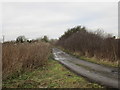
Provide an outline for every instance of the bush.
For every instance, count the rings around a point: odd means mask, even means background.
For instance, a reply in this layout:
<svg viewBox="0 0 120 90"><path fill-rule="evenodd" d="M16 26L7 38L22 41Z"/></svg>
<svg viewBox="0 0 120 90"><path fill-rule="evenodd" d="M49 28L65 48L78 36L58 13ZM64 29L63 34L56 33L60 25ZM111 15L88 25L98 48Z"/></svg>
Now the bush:
<svg viewBox="0 0 120 90"><path fill-rule="evenodd" d="M26 36L18 36L16 39L17 44L18 42L22 43L28 40L24 37Z"/></svg>

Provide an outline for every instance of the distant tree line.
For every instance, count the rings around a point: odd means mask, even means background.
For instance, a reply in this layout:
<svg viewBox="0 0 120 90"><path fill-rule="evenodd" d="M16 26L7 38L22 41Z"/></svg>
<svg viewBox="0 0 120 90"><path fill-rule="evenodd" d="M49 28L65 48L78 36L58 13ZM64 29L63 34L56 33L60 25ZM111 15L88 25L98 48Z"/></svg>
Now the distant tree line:
<svg viewBox="0 0 120 90"><path fill-rule="evenodd" d="M45 35L42 37L41 37L34 39L29 39L24 36L25 35L21 35L17 37L16 40L6 41L3 43L15 43L13 44L22 43L31 43L40 42L44 42L49 43L53 45L57 40L58 39L49 39L47 35Z"/></svg>
<svg viewBox="0 0 120 90"><path fill-rule="evenodd" d="M59 39L57 43L57 45L62 46L64 48L73 52L79 52L81 56L82 55L89 57L95 57L99 59L104 59L108 60L113 61L120 59L120 53L119 55L120 49L118 46L120 46L120 39L116 39L115 36L110 35L110 34L105 35L99 30L94 32L90 32L84 27L78 26L67 30Z"/></svg>
<svg viewBox="0 0 120 90"><path fill-rule="evenodd" d="M32 39L28 39L24 36L18 36L16 39L16 43L20 43L29 42L29 43L33 42L37 42L41 41L45 42L49 42L49 39L46 35L42 38Z"/></svg>

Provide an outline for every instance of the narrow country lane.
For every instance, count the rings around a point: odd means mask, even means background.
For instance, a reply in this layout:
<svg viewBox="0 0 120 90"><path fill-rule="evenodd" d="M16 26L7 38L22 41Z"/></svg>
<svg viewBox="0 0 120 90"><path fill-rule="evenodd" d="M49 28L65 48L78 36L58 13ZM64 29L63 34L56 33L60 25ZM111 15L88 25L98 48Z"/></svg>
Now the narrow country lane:
<svg viewBox="0 0 120 90"><path fill-rule="evenodd" d="M59 61L60 63L64 65L71 70L79 75L83 76L87 78L92 81L96 82L102 85L108 86L109 87L118 88L118 69L116 68L108 67L101 65L100 65L86 61L78 59L66 53L59 49L55 48L53 48L53 51L54 59Z"/></svg>

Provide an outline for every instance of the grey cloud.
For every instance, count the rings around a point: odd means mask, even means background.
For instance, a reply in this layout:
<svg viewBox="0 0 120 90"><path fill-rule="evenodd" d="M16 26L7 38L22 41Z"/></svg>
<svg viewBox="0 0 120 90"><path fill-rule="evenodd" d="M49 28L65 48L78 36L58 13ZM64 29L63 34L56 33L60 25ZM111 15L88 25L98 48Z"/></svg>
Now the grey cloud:
<svg viewBox="0 0 120 90"><path fill-rule="evenodd" d="M6 38L6 40L10 40L14 39L19 35L24 35L28 37L29 38L35 38L40 36L47 35L51 38L57 38L66 31L66 29L70 28L77 25L83 25L88 27L89 28L94 30L98 28L103 28L105 32L112 33L116 35L117 35L117 17L117 3L109 3L111 2L105 3L81 3L56 3L58 2L50 3L39 3L31 3L29 2L25 3L20 2L22 3L3 3L3 14L2 12L3 16L3 34L5 34Z"/></svg>

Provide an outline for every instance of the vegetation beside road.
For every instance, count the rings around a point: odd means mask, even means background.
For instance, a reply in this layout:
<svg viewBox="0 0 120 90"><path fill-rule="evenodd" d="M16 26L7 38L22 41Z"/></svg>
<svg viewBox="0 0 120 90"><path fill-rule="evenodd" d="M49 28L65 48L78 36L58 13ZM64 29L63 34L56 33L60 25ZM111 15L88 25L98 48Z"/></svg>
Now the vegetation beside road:
<svg viewBox="0 0 120 90"><path fill-rule="evenodd" d="M58 47L58 48L71 55L76 57L77 58L81 59L82 60L86 60L86 61L98 64L110 67L120 67L118 66L119 62L118 61L114 61L114 62L106 60L102 59L104 60L97 59L96 57L92 57L82 56L77 52L72 52L61 47Z"/></svg>
<svg viewBox="0 0 120 90"><path fill-rule="evenodd" d="M75 56L85 60L90 61L95 63L108 65L118 67L118 62L120 59L120 53L119 55L120 48L117 46L120 46L120 39L116 39L116 37L109 34L106 34L99 30L95 31L96 32L91 32L86 29L85 27L78 26L67 30L59 39L56 44L57 46L61 47L67 51L67 52L73 54L71 55L75 55Z"/></svg>
<svg viewBox="0 0 120 90"><path fill-rule="evenodd" d="M51 59L49 59L47 65L41 68L41 67L31 72L27 72L22 74L18 77L13 78L3 81L3 87L6 88L4 87L11 88L103 88L103 86L101 86L95 83L92 83L86 80L85 78L78 76L71 72L63 66L56 61L55 61Z"/></svg>
<svg viewBox="0 0 120 90"><path fill-rule="evenodd" d="M29 70L34 70L34 68L42 67L43 66L47 64L48 59L50 51L50 44L48 43L42 42L26 43L28 42L22 43L15 43L9 42L7 43L3 43L2 48L3 52L2 50L2 74L3 78L1 79L5 80L3 79L8 79L11 75L15 74L19 76L22 72L31 71Z"/></svg>

